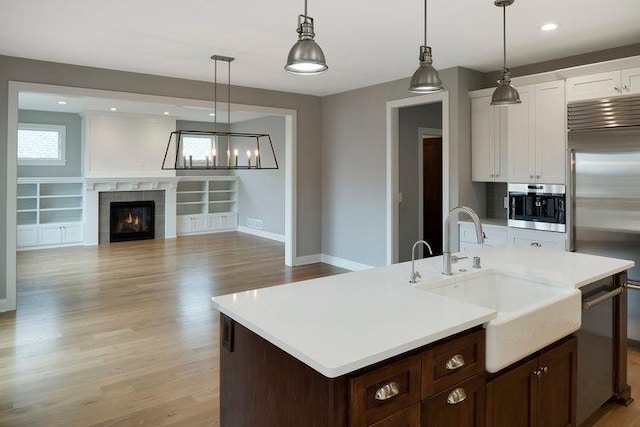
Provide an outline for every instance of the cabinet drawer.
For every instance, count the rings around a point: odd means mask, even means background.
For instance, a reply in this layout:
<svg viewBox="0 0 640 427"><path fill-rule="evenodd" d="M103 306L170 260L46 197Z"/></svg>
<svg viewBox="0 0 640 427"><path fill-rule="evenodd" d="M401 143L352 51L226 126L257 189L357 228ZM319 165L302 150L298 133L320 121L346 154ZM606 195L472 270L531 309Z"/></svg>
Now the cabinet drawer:
<svg viewBox="0 0 640 427"><path fill-rule="evenodd" d="M416 404L384 419L370 426L371 427L421 427L420 404Z"/></svg>
<svg viewBox="0 0 640 427"><path fill-rule="evenodd" d="M480 374L462 383L457 384L428 399L424 400L422 404L422 425L432 427L481 427L485 426L485 379L484 374Z"/></svg>
<svg viewBox="0 0 640 427"><path fill-rule="evenodd" d="M350 394L350 426L357 427L367 426L385 418L420 401L420 382L421 360L420 354L400 360L391 364L353 378L349 380ZM390 426L396 424L381 424Z"/></svg>
<svg viewBox="0 0 640 427"><path fill-rule="evenodd" d="M485 371L485 332L483 328L482 330L453 339L423 353L422 358L422 397L428 397L438 393L472 376Z"/></svg>

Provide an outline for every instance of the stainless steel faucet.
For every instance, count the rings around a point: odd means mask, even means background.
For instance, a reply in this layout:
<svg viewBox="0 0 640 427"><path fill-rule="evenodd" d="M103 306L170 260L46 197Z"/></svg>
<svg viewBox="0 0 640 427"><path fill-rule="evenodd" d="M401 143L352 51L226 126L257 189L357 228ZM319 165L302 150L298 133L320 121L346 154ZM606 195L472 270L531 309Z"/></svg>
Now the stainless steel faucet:
<svg viewBox="0 0 640 427"><path fill-rule="evenodd" d="M425 244L428 249L430 255L434 255L430 246L427 242L423 240L420 240L415 242L412 248L412 270L409 282L412 283L417 283L417 279L422 277L418 271L415 271L414 265L415 263L415 250L419 243Z"/></svg>
<svg viewBox="0 0 640 427"><path fill-rule="evenodd" d="M471 208L463 206L458 206L451 210L446 217L445 226L443 256L443 265L442 274L447 275L452 275L451 264L456 262L461 258L451 255L450 242L450 233L449 226L451 217L461 212L466 213L472 220L474 224L477 236L477 241L480 245L484 243L484 235L479 217Z"/></svg>

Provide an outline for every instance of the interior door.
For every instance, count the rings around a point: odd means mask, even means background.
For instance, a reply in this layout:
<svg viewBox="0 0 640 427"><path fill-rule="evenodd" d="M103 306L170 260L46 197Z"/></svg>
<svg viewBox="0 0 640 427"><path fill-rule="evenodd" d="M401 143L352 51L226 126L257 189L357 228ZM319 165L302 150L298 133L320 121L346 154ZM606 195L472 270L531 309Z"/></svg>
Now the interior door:
<svg viewBox="0 0 640 427"><path fill-rule="evenodd" d="M432 249L434 255L442 254L442 240L443 234L442 225L443 221L442 212L442 187L443 183L442 178L442 137L423 138L423 239L428 242ZM429 255L426 251L424 255Z"/></svg>

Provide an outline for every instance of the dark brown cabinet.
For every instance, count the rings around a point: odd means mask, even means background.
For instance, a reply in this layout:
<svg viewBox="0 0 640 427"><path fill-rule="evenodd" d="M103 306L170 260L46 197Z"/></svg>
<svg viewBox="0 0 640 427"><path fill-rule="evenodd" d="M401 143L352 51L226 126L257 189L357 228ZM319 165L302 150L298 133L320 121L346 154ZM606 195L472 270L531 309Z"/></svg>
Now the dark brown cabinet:
<svg viewBox="0 0 640 427"><path fill-rule="evenodd" d="M422 426L435 427L483 427L485 423L485 376L481 374L454 386L422 402Z"/></svg>
<svg viewBox="0 0 640 427"><path fill-rule="evenodd" d="M577 364L577 339L574 337L539 353L533 358L512 368L508 368L488 381L486 391L486 425L493 427L510 427L514 426L531 427L564 427L576 425L576 386Z"/></svg>
<svg viewBox="0 0 640 427"><path fill-rule="evenodd" d="M221 315L220 421L222 426L280 427L285 426L328 427L409 427L431 426L480 427L484 425L484 390L485 383L484 360L485 331L481 326L338 378L327 378L277 347L225 316Z"/></svg>

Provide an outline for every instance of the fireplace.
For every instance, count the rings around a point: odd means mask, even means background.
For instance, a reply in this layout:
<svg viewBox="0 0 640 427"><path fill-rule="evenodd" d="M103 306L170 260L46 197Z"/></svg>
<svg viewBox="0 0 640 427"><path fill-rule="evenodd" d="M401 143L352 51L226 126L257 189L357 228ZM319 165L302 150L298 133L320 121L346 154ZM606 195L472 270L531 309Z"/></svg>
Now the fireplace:
<svg viewBox="0 0 640 427"><path fill-rule="evenodd" d="M115 242L133 240L154 239L155 235L154 223L155 211L155 205L154 201L134 201L130 202L110 202L110 242Z"/></svg>

